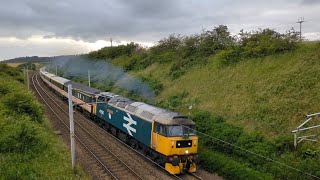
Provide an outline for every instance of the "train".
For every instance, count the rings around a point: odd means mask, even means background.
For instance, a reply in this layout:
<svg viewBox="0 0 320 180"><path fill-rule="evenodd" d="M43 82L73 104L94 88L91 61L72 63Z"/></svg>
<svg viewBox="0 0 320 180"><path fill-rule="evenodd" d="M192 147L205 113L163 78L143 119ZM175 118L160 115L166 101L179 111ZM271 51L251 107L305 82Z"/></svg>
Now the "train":
<svg viewBox="0 0 320 180"><path fill-rule="evenodd" d="M72 84L72 100L76 108L83 113L100 126L133 148L141 152L152 160L165 168L165 170L172 174L179 174L187 172L192 173L196 171L199 158L197 154L198 148L198 137L196 133L196 126L195 122L180 113L157 107L146 103L133 100L110 92L106 92L74 82L68 79L49 73L45 67L40 69L39 74L43 82L65 100L68 98L68 85Z"/></svg>

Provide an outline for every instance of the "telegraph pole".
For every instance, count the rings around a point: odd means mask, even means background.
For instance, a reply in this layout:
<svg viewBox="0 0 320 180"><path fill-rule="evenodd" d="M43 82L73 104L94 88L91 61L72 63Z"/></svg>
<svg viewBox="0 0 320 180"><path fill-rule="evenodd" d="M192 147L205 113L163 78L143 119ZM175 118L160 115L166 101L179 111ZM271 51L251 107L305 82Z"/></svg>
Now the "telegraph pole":
<svg viewBox="0 0 320 180"><path fill-rule="evenodd" d="M76 159L75 154L75 142L74 138L75 138L74 130L74 126L73 111L72 93L72 86L70 83L68 86L68 97L69 111L70 127L70 133L71 147L71 151L72 165L72 169L74 173L75 171L75 163Z"/></svg>
<svg viewBox="0 0 320 180"><path fill-rule="evenodd" d="M24 84L26 84L26 67L23 67L24 79Z"/></svg>
<svg viewBox="0 0 320 180"><path fill-rule="evenodd" d="M300 17L297 22L298 23L300 24L300 41L302 41L302 23L305 22L304 19L304 17Z"/></svg>
<svg viewBox="0 0 320 180"><path fill-rule="evenodd" d="M58 75L57 72L57 64L55 67L55 71L56 73L54 74Z"/></svg>
<svg viewBox="0 0 320 180"><path fill-rule="evenodd" d="M26 72L27 78L27 82L28 90L30 90L29 81L28 68L28 66L25 67L27 67L26 70L27 68Z"/></svg>
<svg viewBox="0 0 320 180"><path fill-rule="evenodd" d="M91 82L90 75L90 70L88 70L88 79L89 87L91 87L90 80Z"/></svg>

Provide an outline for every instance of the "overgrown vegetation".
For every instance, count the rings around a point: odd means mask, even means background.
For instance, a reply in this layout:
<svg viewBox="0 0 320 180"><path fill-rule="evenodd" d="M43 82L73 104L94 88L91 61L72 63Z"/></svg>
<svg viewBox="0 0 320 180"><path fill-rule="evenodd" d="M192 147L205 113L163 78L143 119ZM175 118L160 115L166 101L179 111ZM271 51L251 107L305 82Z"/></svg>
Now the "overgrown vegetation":
<svg viewBox="0 0 320 180"><path fill-rule="evenodd" d="M20 82L23 81L22 73L19 69L10 67L5 64L0 64L0 150L0 179L46 179L50 178L57 179L71 179L74 177L85 177L80 169L78 169L78 175L74 176L71 169L69 153L66 149L48 129L49 128L43 116L44 110L42 106L38 103L32 93L26 90L26 87Z"/></svg>
<svg viewBox="0 0 320 180"><path fill-rule="evenodd" d="M249 32L241 31L238 36L231 35L227 27L228 26L221 25L211 30L203 31L202 33L189 36L182 36L173 34L166 38L162 39L154 46L149 49L145 49L137 44L131 43L126 45L122 45L114 47L106 47L100 50L89 53L87 57L108 60L114 64L120 66L128 71L133 70L140 70L145 68L156 62L161 63L172 63L169 74L173 80L178 78L191 68L203 65L208 63L209 57L219 54L219 59L222 65L234 64L239 61L249 58L267 56L273 54L282 53L295 50L298 45L298 38L297 33L293 31L289 31L284 34L279 33L271 29L265 29Z"/></svg>
<svg viewBox="0 0 320 180"><path fill-rule="evenodd" d="M289 31L283 34L270 29L262 29L250 32L241 31L237 36L232 36L226 26L219 26L211 30L189 36L172 35L159 41L156 45L148 49L143 49L137 45L135 46L141 50L128 54L119 55L115 58L103 57L116 65L126 69L129 73L139 77L149 77L148 83L155 89L159 89L157 99L157 105L186 114L196 121L198 130L206 135L199 133L200 143L199 153L203 160L202 166L213 172L217 172L227 179L312 179L313 177L268 160L268 158L320 177L319 148L309 143L304 143L294 150L291 131L301 122L306 114L319 111L320 96L318 92L320 75L318 71L320 66L320 43L299 43L296 31ZM151 83L160 84L162 86L155 86ZM95 57L95 52L88 57ZM108 51L108 47L100 51Z"/></svg>
<svg viewBox="0 0 320 180"><path fill-rule="evenodd" d="M18 65L17 68L22 69L22 70L25 69L32 70L36 70L36 65L34 63L28 62L27 63L23 63Z"/></svg>
<svg viewBox="0 0 320 180"><path fill-rule="evenodd" d="M310 176L305 176L300 172L278 164L269 160L271 159L288 165L314 175L320 176L320 172L316 169L320 168L320 163L314 163L306 169L306 165L311 162L318 162L320 158L318 155L307 155L309 151L313 152L318 151L314 148L311 149L304 147L295 152L292 142L292 135L280 136L271 141L264 138L259 132L249 133L244 132L241 128L225 123L224 117L218 116L213 116L206 112L195 112L192 118L196 121L199 132L205 133L207 135L199 134L202 139L201 145L205 151L200 151L200 156L205 159L204 164L209 169L215 169L215 171L231 179L237 178L241 179L245 176L251 177L255 177L259 179L265 179L264 176L266 177L280 179L314 179ZM207 157L211 157L213 159L208 162ZM227 164L231 164L233 166L224 166ZM235 159L238 163L233 162Z"/></svg>

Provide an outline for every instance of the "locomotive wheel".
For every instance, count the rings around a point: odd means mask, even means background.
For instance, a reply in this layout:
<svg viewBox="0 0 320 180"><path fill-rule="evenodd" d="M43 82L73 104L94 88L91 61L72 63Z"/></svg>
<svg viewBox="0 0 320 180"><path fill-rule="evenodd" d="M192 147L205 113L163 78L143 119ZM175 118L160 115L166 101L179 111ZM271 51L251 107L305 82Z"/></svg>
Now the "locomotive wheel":
<svg viewBox="0 0 320 180"><path fill-rule="evenodd" d="M117 137L117 131L113 126L111 129L111 133L116 137Z"/></svg>

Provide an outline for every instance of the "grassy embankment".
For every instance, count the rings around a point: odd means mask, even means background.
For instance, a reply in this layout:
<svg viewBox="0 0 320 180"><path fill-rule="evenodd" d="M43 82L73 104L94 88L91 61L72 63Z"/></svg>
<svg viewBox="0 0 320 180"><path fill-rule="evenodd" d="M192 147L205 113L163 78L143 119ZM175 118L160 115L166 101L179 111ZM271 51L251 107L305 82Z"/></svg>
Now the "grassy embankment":
<svg viewBox="0 0 320 180"><path fill-rule="evenodd" d="M293 148L293 136L290 132L302 122L306 114L319 111L320 97L318 92L320 85L320 43L298 43L296 33L280 34L268 29L249 33L241 32L240 40L232 39L225 26L219 26L213 31L208 31L201 34L187 37L171 36L162 40L155 46L147 50L133 44L115 47L107 47L95 52L89 53L89 57L107 60L118 66L123 68L131 74L142 78L154 88L157 93L157 105L181 112L191 117L196 121L199 132L205 133L213 138L200 134L200 146L199 153L203 160L203 167L211 171L216 172L228 179L286 179L312 179L312 177L300 172L286 167L249 153L244 149L275 160L319 177L320 160L319 147L310 143L299 144L298 150ZM243 149L236 148L216 139L225 141Z"/></svg>
<svg viewBox="0 0 320 180"><path fill-rule="evenodd" d="M311 170L319 175L319 171L314 168L320 165L313 165L318 161L320 149L308 142L304 144L297 150L293 150L293 136L290 132L306 119L304 115L320 111L320 96L319 92L320 84L320 44L303 44L296 51L279 55L271 55L267 57L250 59L228 67L221 67L216 56L210 57L207 65L192 69L178 79L172 80L164 75L169 73L171 65L155 63L143 70L130 72L138 77L145 77L151 74L153 78L158 79L164 86L163 91L158 95L158 100L166 103L174 109L187 115L192 116L200 110L222 117L224 122L233 126L212 125L211 135L235 144L246 149L265 155L302 169ZM230 154L237 148L231 148L223 143L214 142L213 144L221 147L214 153L200 148L200 154L214 171L219 171L227 177L234 178L228 168L232 163L224 164L219 159L228 158L219 152L225 153L229 147ZM278 178L289 177L304 179L304 175L278 165L279 168L275 174L281 174ZM271 173L275 172L270 167L278 169L273 165L268 165L263 171ZM197 123L203 126L210 126L209 118ZM211 133L206 128L198 127L201 132ZM242 172L236 172L235 177L246 178L241 176ZM250 163L263 160L256 157ZM234 163L242 163L243 159L237 159ZM308 162L315 167L306 168ZM248 134L246 139L240 135ZM257 165L250 165L255 169ZM316 121L310 125L318 124ZM248 154L243 157L252 156ZM206 139L209 137L201 136Z"/></svg>
<svg viewBox="0 0 320 180"><path fill-rule="evenodd" d="M24 80L21 71L16 68L10 67L4 64L0 64L0 150L0 179L71 179L80 177L85 178L87 177L83 171L78 166L76 177L72 174L70 154L68 150L53 133L48 121L44 118L44 108L39 104L34 96L23 84Z"/></svg>

